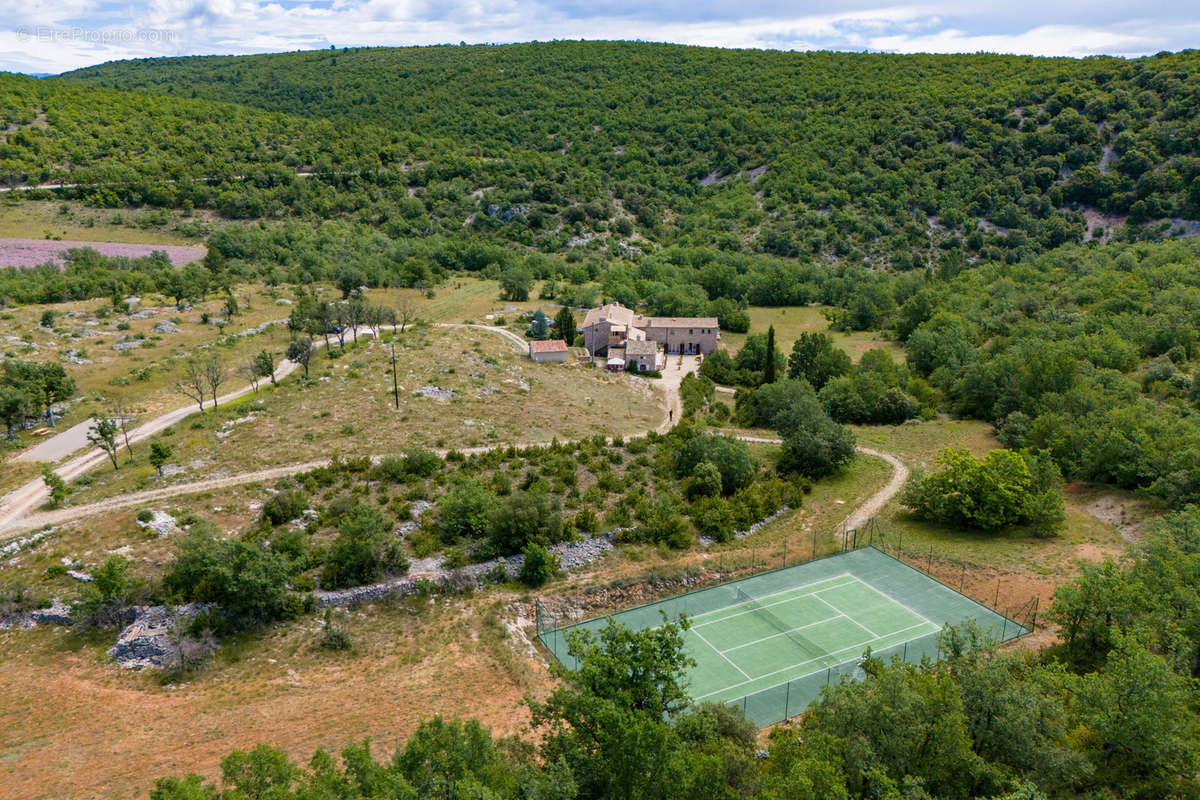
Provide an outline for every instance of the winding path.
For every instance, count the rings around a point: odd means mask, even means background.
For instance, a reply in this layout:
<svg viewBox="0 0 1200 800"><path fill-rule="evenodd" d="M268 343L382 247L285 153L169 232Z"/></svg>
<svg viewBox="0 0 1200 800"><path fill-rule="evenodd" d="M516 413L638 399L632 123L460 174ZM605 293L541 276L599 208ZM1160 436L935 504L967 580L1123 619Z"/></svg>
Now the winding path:
<svg viewBox="0 0 1200 800"><path fill-rule="evenodd" d="M41 478L29 483L6 496L0 504L0 533L14 533L99 515L115 509L141 505L175 497L277 479L329 464L328 458L284 465L124 494L87 504L46 511L33 511L48 498L48 492ZM859 527L880 511L902 488L910 471L894 454L859 446L857 452L882 459L892 466L892 475L889 481L849 515L843 523L848 530ZM130 441L140 441L197 412L197 407L191 405L157 417L130 432ZM55 470L66 480L72 480L104 463L108 456L97 448L72 460ZM656 430L663 433L671 427L674 415L669 411L681 412L678 381L664 381L666 415ZM468 327L498 334L522 351L528 347L525 341L507 329L476 324L434 323L439 327ZM299 365L285 359L275 373L277 380L292 373ZM754 443L780 444L779 438L738 435L739 440ZM242 396L253 389L248 385L219 398L222 403ZM511 445L507 443L465 449L460 452L471 454ZM530 442L526 446L546 443Z"/></svg>

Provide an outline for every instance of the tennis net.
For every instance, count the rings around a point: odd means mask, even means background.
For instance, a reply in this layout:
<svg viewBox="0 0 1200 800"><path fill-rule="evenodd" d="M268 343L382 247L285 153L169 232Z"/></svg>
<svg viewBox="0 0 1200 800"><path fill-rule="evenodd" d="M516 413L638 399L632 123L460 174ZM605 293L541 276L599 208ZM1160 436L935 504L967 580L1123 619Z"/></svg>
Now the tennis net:
<svg viewBox="0 0 1200 800"><path fill-rule="evenodd" d="M766 621L800 648L808 660L817 662L824 666L830 666L836 662L826 650L800 634L796 629L777 616L759 599L747 593L742 588L736 587L736 596L739 602L750 608L755 615Z"/></svg>

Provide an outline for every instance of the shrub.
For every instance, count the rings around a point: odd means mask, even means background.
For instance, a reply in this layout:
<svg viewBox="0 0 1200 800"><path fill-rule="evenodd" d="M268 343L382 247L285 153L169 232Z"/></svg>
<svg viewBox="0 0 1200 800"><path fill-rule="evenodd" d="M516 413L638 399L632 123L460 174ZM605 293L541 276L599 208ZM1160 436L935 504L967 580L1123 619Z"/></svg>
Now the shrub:
<svg viewBox="0 0 1200 800"><path fill-rule="evenodd" d="M310 496L300 488L284 489L276 493L265 502L262 509L262 517L271 524L278 526L300 517L308 506Z"/></svg>
<svg viewBox="0 0 1200 800"><path fill-rule="evenodd" d="M391 537L392 520L384 515L377 507L360 503L338 523L339 532L326 557L321 580L324 588L340 588L371 583L386 573L406 572L408 564L399 541Z"/></svg>
<svg viewBox="0 0 1200 800"><path fill-rule="evenodd" d="M229 629L248 628L284 617L287 611L289 568L283 557L260 544L233 539L217 539L215 525L200 519L180 541L174 559L168 566L163 579L163 587L169 601L177 603L199 602L214 603L219 606L218 615Z"/></svg>
<svg viewBox="0 0 1200 800"><path fill-rule="evenodd" d="M702 462L708 462L714 465L720 474L722 491L728 495L752 482L757 471L757 467L746 443L727 437L699 432L679 426L680 436L674 447L674 469L676 476L681 478L693 475Z"/></svg>
<svg viewBox="0 0 1200 800"><path fill-rule="evenodd" d="M339 651L349 650L352 646L352 639L347 626L333 622L332 609L327 608L325 613L320 645L324 649Z"/></svg>
<svg viewBox="0 0 1200 800"><path fill-rule="evenodd" d="M489 517L498 504L496 496L473 479L466 478L456 481L450 488L437 502L438 518L443 537L448 541L461 537L478 537L487 533Z"/></svg>
<svg viewBox="0 0 1200 800"><path fill-rule="evenodd" d="M497 554L509 554L522 551L528 544L550 545L562 540L562 527L561 509L556 501L543 492L533 491L516 491L491 511L488 517L487 532L489 543Z"/></svg>
<svg viewBox="0 0 1200 800"><path fill-rule="evenodd" d="M901 502L919 516L954 528L993 530L1019 524L1030 524L1040 536L1053 535L1065 519L1062 496L1058 485L1061 479L1050 460L1005 449L997 449L978 459L965 450L952 448L941 451L938 462L942 469L929 475L912 476L901 497Z"/></svg>
<svg viewBox="0 0 1200 800"><path fill-rule="evenodd" d="M520 581L531 588L536 588L543 585L558 573L560 566L558 557L543 546L532 542L524 548L523 553L525 557L518 576Z"/></svg>

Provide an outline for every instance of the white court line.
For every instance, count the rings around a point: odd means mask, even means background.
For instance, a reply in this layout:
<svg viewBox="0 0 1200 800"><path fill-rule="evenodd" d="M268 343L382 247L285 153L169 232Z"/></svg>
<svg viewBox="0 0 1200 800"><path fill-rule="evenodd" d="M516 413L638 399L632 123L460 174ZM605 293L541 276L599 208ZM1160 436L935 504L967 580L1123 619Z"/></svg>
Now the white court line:
<svg viewBox="0 0 1200 800"><path fill-rule="evenodd" d="M782 636L811 627L835 620L846 615L838 614L837 615L791 629L787 631L760 638L756 640L730 648L724 651L719 651L723 654L764 642L777 637Z"/></svg>
<svg viewBox="0 0 1200 800"><path fill-rule="evenodd" d="M800 662L756 677L750 680L728 685L722 688L692 699L700 700L725 691L765 678L819 661L821 659L809 659L808 661ZM869 646L874 642L886 637L877 637L877 639L868 640L859 644L849 645L836 652L841 652L852 649ZM933 624L926 622L893 632L887 635L892 636L903 633L916 628L922 627L926 624ZM797 676L787 681L798 680L819 673L820 669L812 672ZM773 686L768 686L763 689L773 688ZM829 657L835 654L830 652Z"/></svg>
<svg viewBox="0 0 1200 800"><path fill-rule="evenodd" d="M851 623L860 628L873 637L877 638L881 638L880 634L876 633L843 610L821 597L819 593L815 593L814 597L831 609L840 615L846 617Z"/></svg>
<svg viewBox="0 0 1200 800"><path fill-rule="evenodd" d="M750 680L750 676L744 671L721 651L714 646L701 634L697 631L692 630L696 636L702 641L711 649L719 655L732 666L741 674L746 678Z"/></svg>
<svg viewBox="0 0 1200 800"><path fill-rule="evenodd" d="M836 588L836 586L817 588L825 584L845 578L850 578L852 582L856 580L855 576L849 573L841 574L800 586L796 586L759 597L753 598L762 605L771 606L780 604L791 600L809 596L818 591L822 591L827 588ZM748 604L754 601L744 601L695 615L689 618L695 620L703 617L728 611ZM778 597L787 594L791 596L786 599L770 604L761 604L762 600ZM708 625L731 617L722 617L721 619L703 623L700 625ZM799 594L792 594L796 592L802 592ZM846 583L837 586L850 584Z"/></svg>
<svg viewBox="0 0 1200 800"><path fill-rule="evenodd" d="M900 601L889 595L883 592L871 584L856 577L852 576L860 584L893 603L900 606L908 611L918 618L932 625L940 630L943 626L939 625Z"/></svg>
<svg viewBox="0 0 1200 800"><path fill-rule="evenodd" d="M701 627L726 621L747 614L754 613L761 608L769 608L788 603L801 598L815 596L817 592L839 587L835 586L805 592L801 594L795 594L783 600L767 604L761 602L763 598L755 598L691 617L692 620L708 615L726 611L756 603L757 607L746 611L742 611L710 621L697 624L693 622L692 628ZM765 596L766 598L775 597L802 589L806 589L844 577L855 578L847 573L800 587L795 587ZM850 584L838 584L838 586Z"/></svg>

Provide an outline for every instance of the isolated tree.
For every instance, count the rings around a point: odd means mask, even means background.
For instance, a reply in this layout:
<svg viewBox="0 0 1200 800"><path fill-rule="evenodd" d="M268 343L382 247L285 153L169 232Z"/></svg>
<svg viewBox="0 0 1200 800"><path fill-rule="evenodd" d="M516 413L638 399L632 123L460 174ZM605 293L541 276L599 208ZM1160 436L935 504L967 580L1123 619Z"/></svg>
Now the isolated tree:
<svg viewBox="0 0 1200 800"><path fill-rule="evenodd" d="M214 409L217 408L218 402L219 389L227 377L226 369L216 354L212 354L205 361L203 366L204 384L212 397Z"/></svg>
<svg viewBox="0 0 1200 800"><path fill-rule="evenodd" d="M129 463L133 461L134 457L129 437L128 426L130 420L130 416L122 400L117 399L115 403L113 417L120 430L127 451Z"/></svg>
<svg viewBox="0 0 1200 800"><path fill-rule="evenodd" d="M368 311L368 303L360 296L351 297L345 305L345 320L348 327L350 328L354 343L357 344L357 338L358 328L365 323Z"/></svg>
<svg viewBox="0 0 1200 800"><path fill-rule="evenodd" d="M6 436L9 441L14 440L14 429L24 424L26 420L37 412L37 401L25 387L11 385L0 385L0 420L6 425Z"/></svg>
<svg viewBox="0 0 1200 800"><path fill-rule="evenodd" d="M257 364L255 358L251 357L239 365L236 371L237 375L249 381L254 392L257 393L259 388L259 381L260 377Z"/></svg>
<svg viewBox="0 0 1200 800"><path fill-rule="evenodd" d="M574 343L577 333L576 323L574 314L570 307L564 305L555 317L555 330L557 337L563 339L569 347Z"/></svg>
<svg viewBox="0 0 1200 800"><path fill-rule="evenodd" d="M173 455L173 447L165 442L151 442L149 459L150 463L156 470L159 477L162 476L163 467L169 462Z"/></svg>
<svg viewBox="0 0 1200 800"><path fill-rule="evenodd" d="M74 379L67 375L62 365L57 363L48 363L43 365L40 371L39 387L46 409L46 414L52 429L55 425L53 410L53 404L70 398L76 392L76 383Z"/></svg>
<svg viewBox="0 0 1200 800"><path fill-rule="evenodd" d="M403 333L408 325L415 319L416 310L412 300L406 297L402 297L396 304L395 309L395 313L400 326L400 332Z"/></svg>
<svg viewBox="0 0 1200 800"><path fill-rule="evenodd" d="M256 374L261 378L265 378L270 380L273 386L277 385L277 382L275 373L276 367L274 354L264 349L253 357L253 362Z"/></svg>
<svg viewBox="0 0 1200 800"><path fill-rule="evenodd" d="M814 480L834 473L854 457L855 437L851 431L829 418L814 395L797 395L795 405L784 409L775 415L775 423L783 440L782 452L777 466L780 471L798 473Z"/></svg>
<svg viewBox="0 0 1200 800"><path fill-rule="evenodd" d="M322 300L316 304L313 315L309 318L308 326L301 332L305 332L311 337L319 336L323 337L326 348L330 347L329 335L337 323L337 307L328 301Z"/></svg>
<svg viewBox="0 0 1200 800"><path fill-rule="evenodd" d="M538 340L544 340L548 338L549 332L549 321L545 314L539 308L533 316L531 325L526 334L527 338Z"/></svg>
<svg viewBox="0 0 1200 800"><path fill-rule="evenodd" d="M815 390L820 391L829 380L850 373L852 366L850 356L836 346L827 334L804 332L793 343L792 351L788 359L788 377L792 379L804 378Z"/></svg>
<svg viewBox="0 0 1200 800"><path fill-rule="evenodd" d="M764 377L763 382L766 384L774 383L776 378L776 354L775 333L773 325L768 328L766 347L766 354L764 368Z"/></svg>
<svg viewBox="0 0 1200 800"><path fill-rule="evenodd" d="M332 329L335 333L338 339L340 348L345 349L345 339L347 331L349 327L349 312L347 303L343 302L331 305L331 310L333 322Z"/></svg>
<svg viewBox="0 0 1200 800"><path fill-rule="evenodd" d="M299 364L303 367L305 379L309 378L309 367L312 355L312 340L307 337L301 337L293 340L289 343L287 354L287 358L292 361Z"/></svg>
<svg viewBox="0 0 1200 800"><path fill-rule="evenodd" d="M68 484L53 468L50 464L41 464L41 470L44 483L50 495L49 504L51 508L60 508L70 492Z"/></svg>
<svg viewBox="0 0 1200 800"><path fill-rule="evenodd" d="M118 437L119 428L111 419L93 418L93 424L87 434L88 441L104 450L109 455L115 469L119 469L117 454L119 447Z"/></svg>
<svg viewBox="0 0 1200 800"><path fill-rule="evenodd" d="M524 267L511 267L503 272L500 277L500 284L501 288L500 299L507 301L522 302L528 300L530 291L532 288L534 279L532 273Z"/></svg>
<svg viewBox="0 0 1200 800"><path fill-rule="evenodd" d="M204 364L201 359L193 355L184 362L180 379L176 383L176 390L180 393L198 403L199 409L203 412L205 398L207 394L207 383Z"/></svg>

